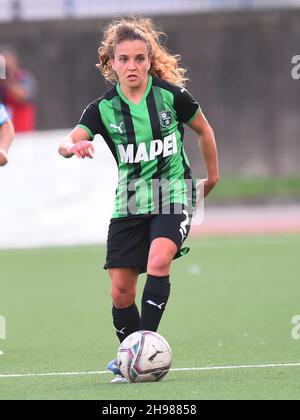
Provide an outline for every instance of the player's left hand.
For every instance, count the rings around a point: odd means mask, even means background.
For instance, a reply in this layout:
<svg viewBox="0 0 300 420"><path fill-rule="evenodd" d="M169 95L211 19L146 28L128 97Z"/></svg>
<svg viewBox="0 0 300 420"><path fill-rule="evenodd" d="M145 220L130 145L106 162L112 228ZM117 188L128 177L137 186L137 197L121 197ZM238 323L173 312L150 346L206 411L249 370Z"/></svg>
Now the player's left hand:
<svg viewBox="0 0 300 420"><path fill-rule="evenodd" d="M8 156L5 150L0 148L0 166L5 166L8 162Z"/></svg>
<svg viewBox="0 0 300 420"><path fill-rule="evenodd" d="M196 187L197 191L196 208L198 208L201 202L211 191L216 185L218 181L219 180L217 180L202 179L197 182Z"/></svg>
<svg viewBox="0 0 300 420"><path fill-rule="evenodd" d="M218 179L205 179L203 180L202 180L204 184L204 189L203 187L204 193L204 197L206 197L215 187L218 182Z"/></svg>

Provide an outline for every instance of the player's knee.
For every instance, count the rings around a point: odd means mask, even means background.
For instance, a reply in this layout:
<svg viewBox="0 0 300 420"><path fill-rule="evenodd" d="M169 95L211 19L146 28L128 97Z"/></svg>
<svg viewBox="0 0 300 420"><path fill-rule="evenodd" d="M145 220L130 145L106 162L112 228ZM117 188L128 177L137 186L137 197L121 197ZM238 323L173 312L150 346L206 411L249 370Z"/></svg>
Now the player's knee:
<svg viewBox="0 0 300 420"><path fill-rule="evenodd" d="M121 287L113 287L112 290L111 295L114 306L118 308L125 308L131 306L135 301L135 290L125 288Z"/></svg>
<svg viewBox="0 0 300 420"><path fill-rule="evenodd" d="M170 267L171 261L170 257L168 255L160 254L155 254L149 258L147 270L148 272L159 275L164 275L166 271L167 272L168 272Z"/></svg>

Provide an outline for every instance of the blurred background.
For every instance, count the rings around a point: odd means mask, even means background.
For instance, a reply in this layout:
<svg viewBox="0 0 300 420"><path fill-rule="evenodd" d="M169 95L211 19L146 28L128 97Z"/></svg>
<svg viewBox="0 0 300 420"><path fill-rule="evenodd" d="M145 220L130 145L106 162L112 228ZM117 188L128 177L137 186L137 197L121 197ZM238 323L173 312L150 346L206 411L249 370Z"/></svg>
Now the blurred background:
<svg viewBox="0 0 300 420"><path fill-rule="evenodd" d="M23 231L25 245L36 228L36 239L40 240L47 225L56 238L67 223L64 214L69 214L69 236L75 240L73 231L79 210L93 208L92 214L104 213L105 225L91 231L87 237L97 240L100 231L105 230L112 207L114 188L117 178L116 169L108 151L98 138L96 145L99 149L95 162L62 162L56 152L57 146L66 132L76 124L84 108L110 88L96 69L97 51L105 26L111 19L134 14L151 16L159 28L168 34L168 47L171 52L180 54L190 77L188 88L197 99L215 131L219 149L222 180L206 202L206 206L271 204L276 205L298 203L300 198L299 166L300 148L299 135L300 81L292 75L297 73L295 57L299 56L300 18L300 0L157 0L147 1L53 0L0 0L0 54L17 56L19 77L27 91L26 106L18 110L19 116L15 123L18 133L16 141L11 152L11 164L0 173L1 190L11 198L1 210L2 215L20 224L17 229ZM205 177L195 136L187 130L185 144L195 177ZM0 246L9 245L12 240L11 225L5 235L2 231ZM24 221L31 216L25 236ZM1 88L0 94L5 103L5 94ZM81 183L73 183L77 176ZM56 229L50 227L51 219Z"/></svg>

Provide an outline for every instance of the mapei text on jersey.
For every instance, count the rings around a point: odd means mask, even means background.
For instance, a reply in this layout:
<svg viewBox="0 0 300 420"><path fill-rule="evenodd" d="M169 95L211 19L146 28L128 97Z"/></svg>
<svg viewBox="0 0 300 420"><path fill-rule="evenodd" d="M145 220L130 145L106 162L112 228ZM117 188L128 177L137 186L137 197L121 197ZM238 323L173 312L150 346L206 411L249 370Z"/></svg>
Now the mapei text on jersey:
<svg viewBox="0 0 300 420"><path fill-rule="evenodd" d="M152 140L150 143L149 153L147 150L147 142L142 142L138 144L138 146L135 156L134 153L134 144L129 144L125 147L124 145L118 145L118 147L122 163L138 163L142 161L146 162L149 161L155 160L157 156L161 155L164 157L170 156L176 154L178 150L177 147L177 139L175 133L174 133L161 140Z"/></svg>

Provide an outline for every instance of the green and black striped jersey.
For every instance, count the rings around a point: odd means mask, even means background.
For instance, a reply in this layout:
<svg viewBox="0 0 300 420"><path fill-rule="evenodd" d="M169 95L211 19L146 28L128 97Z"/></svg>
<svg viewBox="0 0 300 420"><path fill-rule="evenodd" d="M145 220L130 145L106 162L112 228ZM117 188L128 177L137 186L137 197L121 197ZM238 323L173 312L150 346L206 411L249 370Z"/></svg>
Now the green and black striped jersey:
<svg viewBox="0 0 300 420"><path fill-rule="evenodd" d="M199 106L187 90L176 85L149 75L148 86L140 103L136 104L129 101L123 94L119 84L115 86L102 97L91 103L83 113L78 125L86 130L92 139L98 134L104 138L117 163L119 171L119 177L114 209L112 218L125 217L134 214L159 213L161 209L173 203L180 203L187 206L194 206L196 197L196 185L190 168L190 164L183 145L184 129L182 124L191 122L197 115L200 110Z"/></svg>

